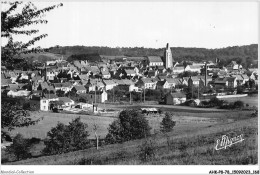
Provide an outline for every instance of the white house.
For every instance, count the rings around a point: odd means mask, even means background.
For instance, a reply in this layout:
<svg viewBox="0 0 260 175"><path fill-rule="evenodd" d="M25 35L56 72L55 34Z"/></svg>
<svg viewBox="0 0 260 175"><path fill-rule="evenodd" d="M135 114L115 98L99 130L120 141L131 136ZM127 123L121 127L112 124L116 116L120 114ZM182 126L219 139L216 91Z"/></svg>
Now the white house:
<svg viewBox="0 0 260 175"><path fill-rule="evenodd" d="M54 79L56 75L54 71L51 70L46 72L46 76L47 80L54 80Z"/></svg>
<svg viewBox="0 0 260 175"><path fill-rule="evenodd" d="M70 106L75 104L76 103L72 100L66 97L59 97L59 101L61 101L65 104L62 106L66 107L70 107Z"/></svg>
<svg viewBox="0 0 260 175"><path fill-rule="evenodd" d="M165 102L166 104L173 105L184 103L186 100L186 95L182 93L178 92L174 93L170 93L166 95Z"/></svg>
<svg viewBox="0 0 260 175"><path fill-rule="evenodd" d="M14 90L10 90L7 94L7 96L12 97L25 97L29 96L31 92L26 90L20 90L18 91Z"/></svg>
<svg viewBox="0 0 260 175"><path fill-rule="evenodd" d="M172 73L175 74L179 74L184 72L184 67L183 66L177 67L179 66L175 67L172 69Z"/></svg>
<svg viewBox="0 0 260 175"><path fill-rule="evenodd" d="M44 96L40 101L40 110L45 111L49 111L50 109L50 102L53 101L59 101L59 98L54 94L45 94Z"/></svg>
<svg viewBox="0 0 260 175"><path fill-rule="evenodd" d="M104 91L95 91L97 92L93 91L91 91L87 94L88 100L88 102L97 103L102 103L106 101L107 99L107 93Z"/></svg>
<svg viewBox="0 0 260 175"><path fill-rule="evenodd" d="M111 80L103 80L103 82L105 86L106 91L109 90L113 89L114 87L118 85L115 81Z"/></svg>
<svg viewBox="0 0 260 175"><path fill-rule="evenodd" d="M156 82L154 79L150 78L143 78L139 80L138 80L136 84L137 87L148 89L156 89L157 80Z"/></svg>
<svg viewBox="0 0 260 175"><path fill-rule="evenodd" d="M200 73L201 71L201 66L197 65L187 65L187 68L186 66L185 71L197 72Z"/></svg>
<svg viewBox="0 0 260 175"><path fill-rule="evenodd" d="M239 66L236 61L230 61L232 62L225 67L229 70L237 70L242 68L242 67L241 63Z"/></svg>

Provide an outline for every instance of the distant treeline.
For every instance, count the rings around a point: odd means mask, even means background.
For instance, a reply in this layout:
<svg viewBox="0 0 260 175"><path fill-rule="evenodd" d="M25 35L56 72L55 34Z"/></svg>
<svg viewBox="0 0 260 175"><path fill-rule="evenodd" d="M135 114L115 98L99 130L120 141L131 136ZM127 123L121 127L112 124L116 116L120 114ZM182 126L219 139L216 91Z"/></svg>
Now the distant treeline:
<svg viewBox="0 0 260 175"><path fill-rule="evenodd" d="M194 48L174 47L171 48L174 61L184 61L182 60L191 61L215 61L216 58L219 58L222 63L225 64L230 62L233 60L237 61L245 67L253 67L257 66L258 52L258 44L250 44L252 45L240 46L236 46L217 49ZM71 59L75 58L78 55L90 54L108 55L115 56L119 56L123 55L132 57L153 55L156 56L163 56L164 48L155 49L153 48L133 47L135 48L125 47L119 47L115 48L105 47L98 47L76 46L69 46L61 47L57 46L49 48L49 52L57 54L65 55ZM72 56L73 58L69 57Z"/></svg>
<svg viewBox="0 0 260 175"><path fill-rule="evenodd" d="M92 53L90 54L74 54L68 57L67 60L69 62L71 62L75 60L87 60L89 62L101 62L102 60L99 54L97 53Z"/></svg>

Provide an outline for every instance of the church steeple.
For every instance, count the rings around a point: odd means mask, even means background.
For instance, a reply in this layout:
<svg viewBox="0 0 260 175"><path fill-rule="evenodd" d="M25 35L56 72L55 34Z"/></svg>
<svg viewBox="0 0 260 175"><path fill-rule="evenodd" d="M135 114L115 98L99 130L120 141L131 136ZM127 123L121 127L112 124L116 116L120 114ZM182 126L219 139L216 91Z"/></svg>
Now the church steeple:
<svg viewBox="0 0 260 175"><path fill-rule="evenodd" d="M164 54L164 60L165 68L167 69L168 68L172 68L173 66L173 62L171 50L169 44L170 43L167 43L166 48Z"/></svg>

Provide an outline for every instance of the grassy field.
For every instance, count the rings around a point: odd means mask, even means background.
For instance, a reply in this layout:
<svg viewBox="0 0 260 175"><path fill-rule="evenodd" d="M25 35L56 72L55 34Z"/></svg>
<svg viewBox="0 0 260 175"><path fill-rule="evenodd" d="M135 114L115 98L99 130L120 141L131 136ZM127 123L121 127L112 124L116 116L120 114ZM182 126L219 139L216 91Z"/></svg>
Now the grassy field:
<svg viewBox="0 0 260 175"><path fill-rule="evenodd" d="M99 116L67 114L60 113L40 112L36 112L31 114L36 118L42 118L36 125L28 126L30 127L17 128L10 133L14 136L18 133L23 134L25 138L30 138L34 137L43 139L46 138L47 132L51 130L51 128L56 126L58 122L62 123L67 124L77 117L81 116L81 122L88 124L88 129L90 136L89 138L93 139L94 137L93 125L96 124L98 125L98 133L101 138L105 137L107 133L107 129L109 126L116 118L112 117L103 117ZM184 132L187 130L191 130L191 128L195 129L198 128L216 124L245 118L253 112L251 111L230 111L218 113L197 113L183 112L179 112L167 110L172 113L173 118L177 123L176 128L175 126L176 131L180 132ZM160 123L164 115L156 115L154 116L146 116L152 129L152 133L158 131L160 126ZM201 120L204 119L204 121Z"/></svg>
<svg viewBox="0 0 260 175"><path fill-rule="evenodd" d="M118 144L102 146L98 151L93 148L81 151L71 152L66 154L43 157L19 161L20 162L7 163L10 164L23 165L27 164L42 165L50 164L51 165L96 164L127 165L153 164L168 165L166 164L175 165L219 165L232 164L236 165L243 164L257 164L258 160L257 155L257 150L258 146L257 137L258 133L257 128L257 118L250 118L252 119L240 120L234 122L215 125L194 131L195 130L188 131L184 133L176 135L174 131L167 134L167 136L163 134L158 134L150 138L126 142L122 144ZM236 144L226 149L216 151L214 148L216 144L216 140L221 138L222 135L235 136L239 135L243 134L244 141ZM151 146L153 149L154 155L146 159L142 159L143 150L144 144L147 140L151 140Z"/></svg>
<svg viewBox="0 0 260 175"><path fill-rule="evenodd" d="M47 132L51 130L51 128L56 126L58 122L62 123L67 124L77 117L80 117L82 122L87 124L88 126L88 130L90 134L90 138L94 138L93 125L96 124L99 126L98 131L99 135L103 136L106 135L108 126L115 120L115 118L109 117L105 117L86 115L81 115L57 113L41 112L34 113L31 115L37 118L43 118L36 125L28 126L30 127L17 128L11 132L13 136L14 134L15 136L18 132L19 133L23 134L25 138L29 138L34 137L43 139L46 138Z"/></svg>
<svg viewBox="0 0 260 175"><path fill-rule="evenodd" d="M244 97L228 98L223 98L223 100L225 100L229 102L233 102L238 100L243 101L245 105L248 104L248 105L253 107L254 106L258 107L258 94L252 94L252 95Z"/></svg>
<svg viewBox="0 0 260 175"><path fill-rule="evenodd" d="M217 137L216 133L221 134L225 131L238 133L243 130L243 132L248 132L247 129L252 130L248 123L249 120L253 128L254 132L257 131L257 126L255 126L256 121L250 118L252 111L232 111L213 109L216 111L200 110L200 108L196 109L195 113L193 109L180 108L176 110L175 106L164 105L163 111L171 112L173 120L177 122L173 132L169 134L174 143L176 138L184 138L191 134L197 133L198 139L205 134L205 138L210 137ZM108 126L117 118L113 117L106 117L86 115L64 114L60 113L36 112L31 115L39 118L43 118L39 123L33 126L29 126L28 128L16 128L12 133L13 136L19 133L23 134L26 138L34 137L44 139L47 133L51 128L56 126L58 122L68 124L73 119L79 116L81 117L81 121L88 124L88 130L90 134L90 139L94 139L93 125L98 124L98 134L103 139L106 135ZM163 115L159 115L148 115L145 117L149 120L149 124L152 128L151 133L157 135L156 144L158 144L158 150L165 149L165 136L159 134L160 126L160 122L162 121ZM139 164L141 160L132 160L133 158L126 158L127 161L119 161L124 159L117 158L117 161L111 163L110 157L108 155L105 159L95 160L100 164ZM202 152L202 149L208 150L210 145L208 143L203 146L198 143L206 141L200 139L195 143L192 142L195 146L186 150L196 150L192 152ZM44 147L43 141L39 144L34 146L31 152L35 155L41 155L41 151ZM153 159L151 164L172 164L166 161L171 158L165 158L165 161L160 161L162 157L159 159ZM130 145L137 151L142 141L133 141ZM187 144L183 147L191 146L189 141L184 139L182 144ZM170 152L165 153L165 156L168 155L182 154L179 152ZM109 150L105 152L111 152L110 146L105 146L102 150ZM77 164L80 160L76 157L77 161L72 164ZM126 148L124 143L122 148L128 149L128 147ZM119 150L116 154L121 154ZM162 145L158 143L162 141ZM59 164L59 162L55 162L55 164ZM129 108L129 105L124 107ZM112 149L115 146L111 145ZM110 156L115 157L115 154ZM90 157L91 161L94 158ZM132 108L136 108L133 105ZM89 149L93 151L95 149ZM87 149L86 152L90 152ZM125 153L127 157L128 153ZM90 159L87 156L86 159ZM209 162L204 164L210 164ZM250 137L252 141L251 135ZM81 158L85 158L81 156Z"/></svg>

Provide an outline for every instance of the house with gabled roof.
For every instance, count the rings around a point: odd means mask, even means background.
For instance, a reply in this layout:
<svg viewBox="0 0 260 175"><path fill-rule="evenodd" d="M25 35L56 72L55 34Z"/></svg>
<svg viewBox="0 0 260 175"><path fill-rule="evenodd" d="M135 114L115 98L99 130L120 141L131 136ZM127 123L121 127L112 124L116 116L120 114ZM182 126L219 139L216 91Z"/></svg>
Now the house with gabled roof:
<svg viewBox="0 0 260 175"><path fill-rule="evenodd" d="M113 89L114 87L118 85L114 80L104 80L103 78L103 82L105 86L105 90L107 90L105 91Z"/></svg>
<svg viewBox="0 0 260 175"><path fill-rule="evenodd" d="M75 104L75 102L69 98L67 97L59 97L58 100L62 102L64 105L61 106L63 107L69 107Z"/></svg>
<svg viewBox="0 0 260 175"><path fill-rule="evenodd" d="M70 90L73 91L78 94L85 93L86 93L86 88L85 87L81 85L76 85L78 86L75 86Z"/></svg>
<svg viewBox="0 0 260 175"><path fill-rule="evenodd" d="M37 88L37 90L42 90L42 91L46 90L50 92L52 91L55 92L55 90L53 86L48 84L47 82L42 82L42 84L41 82Z"/></svg>
<svg viewBox="0 0 260 175"><path fill-rule="evenodd" d="M157 66L156 65L155 70L158 70L159 73L165 73L167 71L164 66Z"/></svg>
<svg viewBox="0 0 260 175"><path fill-rule="evenodd" d="M114 79L114 81L119 85L117 85L120 89L124 89L129 91L130 92L135 90L138 88L134 85L136 84L131 80L127 79L123 79L117 80L119 79Z"/></svg>
<svg viewBox="0 0 260 175"><path fill-rule="evenodd" d="M107 92L105 91L91 91L89 92L85 95L83 95L87 97L87 102L90 103L104 103L107 99Z"/></svg>
<svg viewBox="0 0 260 175"><path fill-rule="evenodd" d="M159 80L156 84L156 89L166 89L166 88L168 85L168 83L164 80L160 81Z"/></svg>
<svg viewBox="0 0 260 175"><path fill-rule="evenodd" d="M233 75L235 74L231 75L231 77L235 77L237 81L237 85L241 85L245 83L243 77L240 75L235 75L237 74Z"/></svg>
<svg viewBox="0 0 260 175"><path fill-rule="evenodd" d="M200 78L196 76L191 76L189 77L183 77L184 79L188 79L188 86L194 85L195 86L199 86L200 84Z"/></svg>
<svg viewBox="0 0 260 175"><path fill-rule="evenodd" d="M77 76L81 79L79 80L88 81L89 77L89 75L87 74L82 74Z"/></svg>
<svg viewBox="0 0 260 175"><path fill-rule="evenodd" d="M151 78L141 78L143 79L139 79L136 83L136 86L140 88L151 89L156 89L156 87L157 81Z"/></svg>
<svg viewBox="0 0 260 175"><path fill-rule="evenodd" d="M55 89L55 91L60 90L65 92L65 93L69 92L72 88L72 85L68 82L64 82L66 83L53 83L53 85Z"/></svg>
<svg viewBox="0 0 260 175"><path fill-rule="evenodd" d="M188 77L185 77L181 78L175 78L180 80L179 81L181 82L181 85L185 85L188 86ZM187 78L187 79L186 80L186 78Z"/></svg>
<svg viewBox="0 0 260 175"><path fill-rule="evenodd" d="M185 71L183 66L177 67L179 66L177 66L173 68L172 71L173 74L179 74L184 72Z"/></svg>
<svg viewBox="0 0 260 175"><path fill-rule="evenodd" d="M104 79L110 79L111 77L111 76L110 72L106 69L107 70L101 71L102 77Z"/></svg>
<svg viewBox="0 0 260 175"><path fill-rule="evenodd" d="M83 74L90 75L91 71L91 70L90 66L85 66L87 67L83 67L78 70L80 70L80 74Z"/></svg>
<svg viewBox="0 0 260 175"><path fill-rule="evenodd" d="M201 66L197 65L187 65L185 69L185 71L197 72L200 73L201 71Z"/></svg>
<svg viewBox="0 0 260 175"><path fill-rule="evenodd" d="M243 79L243 84L245 84L248 80L249 82L249 76L248 78L247 74L243 74L241 75Z"/></svg>
<svg viewBox="0 0 260 175"><path fill-rule="evenodd" d="M178 92L174 92L176 93L168 93L165 98L165 104L170 105L175 105L183 103L186 101L186 95L184 93Z"/></svg>
<svg viewBox="0 0 260 175"><path fill-rule="evenodd" d="M136 74L136 72L132 69L124 69L126 76L130 78L134 77Z"/></svg>
<svg viewBox="0 0 260 175"><path fill-rule="evenodd" d="M147 75L148 78L155 78L159 73L159 71L157 70L148 70Z"/></svg>
<svg viewBox="0 0 260 175"><path fill-rule="evenodd" d="M175 86L180 84L180 81L178 79L172 78L166 78L165 81L166 82L165 89L171 89L175 87Z"/></svg>
<svg viewBox="0 0 260 175"><path fill-rule="evenodd" d="M229 87L233 88L237 86L237 78L235 77L224 77L222 78L217 78L214 80L214 84L216 88L220 88Z"/></svg>
<svg viewBox="0 0 260 175"><path fill-rule="evenodd" d="M240 64L239 66L236 61L230 61L232 62L225 67L229 70L235 70L242 69L242 65Z"/></svg>
<svg viewBox="0 0 260 175"><path fill-rule="evenodd" d="M229 87L233 88L237 87L237 78L235 77L225 77L226 80L228 84L226 85Z"/></svg>
<svg viewBox="0 0 260 175"><path fill-rule="evenodd" d="M43 96L40 100L40 110L44 111L48 111L52 109L50 107L51 103L51 102L55 101L59 101L59 97L54 94L43 94Z"/></svg>
<svg viewBox="0 0 260 175"><path fill-rule="evenodd" d="M149 66L155 66L153 67L158 66L163 66L163 62L160 56L147 56L146 59L146 64Z"/></svg>
<svg viewBox="0 0 260 175"><path fill-rule="evenodd" d="M162 81L166 79L167 78L167 74L165 73L163 74L161 74L157 75L158 79L160 80L158 81Z"/></svg>
<svg viewBox="0 0 260 175"><path fill-rule="evenodd" d="M96 75L100 73L100 71L98 67L99 66L92 66L91 65L90 70L93 74L94 75Z"/></svg>

